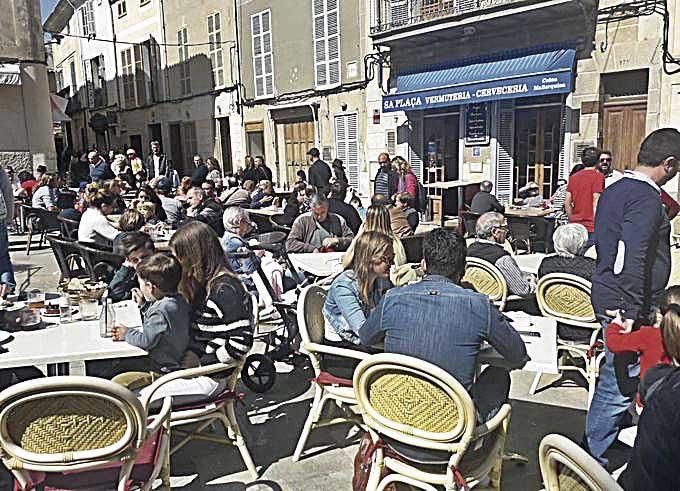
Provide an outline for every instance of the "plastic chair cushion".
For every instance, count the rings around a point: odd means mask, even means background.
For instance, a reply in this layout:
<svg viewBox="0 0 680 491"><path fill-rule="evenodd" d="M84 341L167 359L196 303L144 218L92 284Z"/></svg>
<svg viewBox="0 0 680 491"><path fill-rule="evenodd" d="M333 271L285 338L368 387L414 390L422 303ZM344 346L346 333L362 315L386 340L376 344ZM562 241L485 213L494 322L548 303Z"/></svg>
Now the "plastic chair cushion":
<svg viewBox="0 0 680 491"><path fill-rule="evenodd" d="M186 406L190 406L213 402L213 399L225 392L227 385L226 379L220 379L219 382L207 376L202 376L189 379L179 379L173 380L165 384L161 387L152 395L150 407L155 409L160 407L164 398L169 396L172 397L172 405L173 409L185 408ZM139 394L141 398L148 393L148 387L141 390Z"/></svg>

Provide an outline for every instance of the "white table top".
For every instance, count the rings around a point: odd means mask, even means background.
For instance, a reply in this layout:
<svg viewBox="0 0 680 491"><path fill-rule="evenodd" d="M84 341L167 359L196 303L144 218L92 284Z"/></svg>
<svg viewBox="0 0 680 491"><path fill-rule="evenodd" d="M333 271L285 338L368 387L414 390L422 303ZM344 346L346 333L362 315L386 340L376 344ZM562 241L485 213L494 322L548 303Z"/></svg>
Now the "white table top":
<svg viewBox="0 0 680 491"><path fill-rule="evenodd" d="M331 252L327 253L290 253L289 257L294 266L298 269L306 272L318 277L328 277L342 270L342 259L345 253L343 252Z"/></svg>
<svg viewBox="0 0 680 491"><path fill-rule="evenodd" d="M558 374L557 355L557 324L555 320L538 316L532 316L520 311L503 313L512 320L511 324L519 333L526 346L527 353L531 360L521 370L554 374ZM478 362L482 364L497 365L502 365L502 357L493 348L489 347L480 353Z"/></svg>
<svg viewBox="0 0 680 491"><path fill-rule="evenodd" d="M546 255L547 254L541 253L535 253L531 254L524 254L514 255L513 257L522 271L526 273L538 274L538 270L541 262Z"/></svg>
<svg viewBox="0 0 680 491"><path fill-rule="evenodd" d="M255 214L265 216L271 216L283 214L283 208L279 207L269 206L271 207L255 208L250 208L245 210L250 214Z"/></svg>
<svg viewBox="0 0 680 491"><path fill-rule="evenodd" d="M53 364L91 360L131 357L147 355L146 351L132 346L125 342L115 342L110 338L102 338L99 334L99 320L80 321L64 324L54 324L44 329L33 331L25 331L12 333L14 340L4 345L10 352L0 354L0 369L24 366Z"/></svg>
<svg viewBox="0 0 680 491"><path fill-rule="evenodd" d="M463 180L455 180L453 181L447 181L435 182L423 184L423 186L427 188L446 189L451 189L463 186L479 184L483 181L479 180L473 180L469 181Z"/></svg>

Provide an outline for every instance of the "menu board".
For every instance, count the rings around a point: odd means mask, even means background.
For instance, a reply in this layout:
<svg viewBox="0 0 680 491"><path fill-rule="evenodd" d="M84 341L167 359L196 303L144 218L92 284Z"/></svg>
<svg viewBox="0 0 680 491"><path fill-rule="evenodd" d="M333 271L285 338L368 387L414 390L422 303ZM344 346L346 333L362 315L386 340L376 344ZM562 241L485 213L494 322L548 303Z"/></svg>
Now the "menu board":
<svg viewBox="0 0 680 491"><path fill-rule="evenodd" d="M474 145L484 145L489 143L489 105L486 103L468 104L466 108L465 129L465 144L469 146Z"/></svg>

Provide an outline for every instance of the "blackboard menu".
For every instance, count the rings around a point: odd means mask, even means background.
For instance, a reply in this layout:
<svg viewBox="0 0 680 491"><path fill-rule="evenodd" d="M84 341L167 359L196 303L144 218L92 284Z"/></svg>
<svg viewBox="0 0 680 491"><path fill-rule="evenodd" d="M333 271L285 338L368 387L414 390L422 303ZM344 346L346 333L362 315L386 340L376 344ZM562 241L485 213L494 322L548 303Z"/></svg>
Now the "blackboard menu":
<svg viewBox="0 0 680 491"><path fill-rule="evenodd" d="M489 114L488 109L489 107L487 103L469 104L466 109L465 128L465 145L472 145L489 144Z"/></svg>

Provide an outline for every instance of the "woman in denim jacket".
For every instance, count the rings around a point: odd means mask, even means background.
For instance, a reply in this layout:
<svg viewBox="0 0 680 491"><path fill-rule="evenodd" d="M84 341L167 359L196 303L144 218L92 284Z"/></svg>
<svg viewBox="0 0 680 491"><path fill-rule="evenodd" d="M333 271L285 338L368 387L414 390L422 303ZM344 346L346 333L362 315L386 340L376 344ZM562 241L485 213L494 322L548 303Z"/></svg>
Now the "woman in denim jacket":
<svg viewBox="0 0 680 491"><path fill-rule="evenodd" d="M358 333L371 310L376 306L384 294L392 285L389 278L390 268L394 260L394 254L391 236L378 232L364 232L356 241L352 259L345 269L332 283L323 309L323 314L331 330L326 330L325 338L332 343L360 345Z"/></svg>

